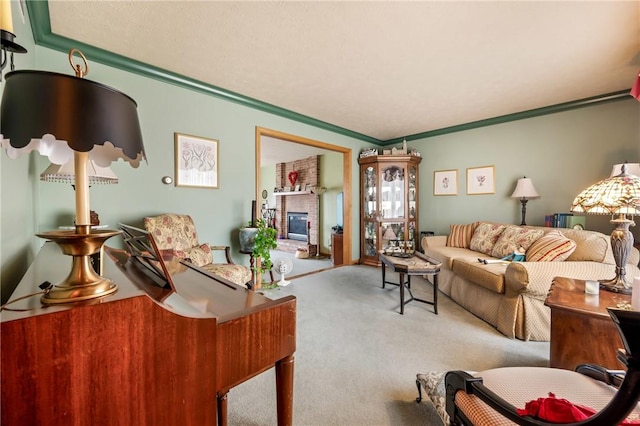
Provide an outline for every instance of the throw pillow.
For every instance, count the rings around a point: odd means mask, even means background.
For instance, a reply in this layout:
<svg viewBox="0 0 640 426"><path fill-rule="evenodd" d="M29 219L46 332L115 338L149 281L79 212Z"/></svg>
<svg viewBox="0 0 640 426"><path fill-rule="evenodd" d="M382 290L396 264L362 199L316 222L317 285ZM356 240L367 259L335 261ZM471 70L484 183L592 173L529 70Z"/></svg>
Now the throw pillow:
<svg viewBox="0 0 640 426"><path fill-rule="evenodd" d="M213 262L211 249L207 243L184 250L184 257L188 259L197 266L204 266Z"/></svg>
<svg viewBox="0 0 640 426"><path fill-rule="evenodd" d="M506 227L505 225L490 223L480 223L474 232L469 247L470 249L490 256L494 245Z"/></svg>
<svg viewBox="0 0 640 426"><path fill-rule="evenodd" d="M512 254L518 249L522 248L524 254L531 245L534 242L544 235L544 231L540 229L529 229L516 226L507 226L507 227L496 242L492 249L491 256L498 258L503 258Z"/></svg>
<svg viewBox="0 0 640 426"><path fill-rule="evenodd" d="M526 253L526 260L532 262L540 262L563 261L567 259L572 254L576 248L576 244L574 241L567 238L559 231L551 231L541 237L530 246Z"/></svg>
<svg viewBox="0 0 640 426"><path fill-rule="evenodd" d="M447 238L446 246L451 247L465 248L469 248L471 239L476 228L479 222L475 222L470 224L464 225L460 224L454 225L450 225L450 232Z"/></svg>

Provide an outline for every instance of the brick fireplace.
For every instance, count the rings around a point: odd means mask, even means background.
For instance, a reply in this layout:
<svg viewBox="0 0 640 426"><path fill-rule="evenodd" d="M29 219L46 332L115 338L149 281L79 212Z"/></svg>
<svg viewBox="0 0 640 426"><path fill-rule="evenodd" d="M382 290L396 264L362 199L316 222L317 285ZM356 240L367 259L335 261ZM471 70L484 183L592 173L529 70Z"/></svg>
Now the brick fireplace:
<svg viewBox="0 0 640 426"><path fill-rule="evenodd" d="M307 247L306 241L292 241L287 239L288 229L288 213L307 213L309 245L308 249L311 256L317 253L319 231L318 208L318 195L311 193L305 193L304 188L308 185L317 186L319 173L319 156L313 156L307 158L286 163L277 163L276 168L276 187L280 188L292 186L289 180L289 174L294 171L298 173L296 184L300 184L302 189L298 194L276 196L276 221L279 239L278 248L285 251L293 252L300 246Z"/></svg>

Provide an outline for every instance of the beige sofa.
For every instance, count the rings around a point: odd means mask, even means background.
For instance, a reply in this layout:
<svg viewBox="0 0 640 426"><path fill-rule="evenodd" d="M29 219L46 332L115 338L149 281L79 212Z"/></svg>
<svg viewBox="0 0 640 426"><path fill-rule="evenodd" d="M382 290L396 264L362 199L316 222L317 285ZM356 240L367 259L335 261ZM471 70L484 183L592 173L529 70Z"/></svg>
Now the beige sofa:
<svg viewBox="0 0 640 426"><path fill-rule="evenodd" d="M522 227L484 222L466 225L451 225L451 236L427 236L420 241L425 254L442 262L439 283L440 290L466 309L495 327L506 336L525 340L548 341L550 337L550 309L543 305L553 278L557 276L581 279L609 279L615 275L615 263L608 235L593 231L536 227ZM478 259L496 260L496 254L502 254L511 247L503 241L502 234L517 235L528 234L528 237L515 242L515 246L524 241L526 257L524 262L481 263ZM551 249L544 248L547 240L553 240L560 234L573 242L575 248L557 256L554 261L537 261L540 258L547 260L541 253L554 256L558 254ZM626 265L627 278L640 276L638 265L640 254L634 247ZM484 245L478 245L478 231L482 228L492 228L496 233L485 238ZM536 261L530 261L530 255L537 255ZM495 251L501 243L503 253ZM465 227L464 231L460 233L460 227ZM502 233L498 232L500 227L504 228ZM460 237L463 232L467 237Z"/></svg>

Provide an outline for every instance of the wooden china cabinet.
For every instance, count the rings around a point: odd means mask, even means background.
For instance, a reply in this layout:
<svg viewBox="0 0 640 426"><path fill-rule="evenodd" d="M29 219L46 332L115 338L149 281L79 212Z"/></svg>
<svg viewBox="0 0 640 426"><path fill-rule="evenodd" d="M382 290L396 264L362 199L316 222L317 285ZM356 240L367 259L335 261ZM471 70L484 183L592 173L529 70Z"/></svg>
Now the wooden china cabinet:
<svg viewBox="0 0 640 426"><path fill-rule="evenodd" d="M390 244L398 244L402 242L412 244L414 249L418 249L418 200L419 164L423 158L413 155L377 155L358 159L360 166L360 181L361 207L360 211L361 223L360 263L375 266L380 265L377 252Z"/></svg>

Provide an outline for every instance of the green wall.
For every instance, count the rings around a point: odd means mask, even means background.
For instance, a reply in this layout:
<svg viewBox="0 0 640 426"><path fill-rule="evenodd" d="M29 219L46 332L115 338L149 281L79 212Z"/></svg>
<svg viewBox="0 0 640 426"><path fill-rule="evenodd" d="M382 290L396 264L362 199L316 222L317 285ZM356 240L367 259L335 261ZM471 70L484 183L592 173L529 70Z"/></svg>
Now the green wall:
<svg viewBox="0 0 640 426"><path fill-rule="evenodd" d="M34 157L26 156L13 160L8 159L4 153L0 153L0 282L0 301L4 303L15 285L34 258L34 254L40 244L39 239L33 235L36 223L35 212L38 203L35 190L38 183L33 172L38 168ZM30 29L28 20L23 24L17 12L17 2L12 2L14 30L16 37L16 42L28 50L27 54L14 54L15 70L35 68L34 42ZM8 65L3 72L3 81L0 85L0 96L4 87L4 75L11 69Z"/></svg>
<svg viewBox="0 0 640 426"><path fill-rule="evenodd" d="M337 194L342 191L343 187L342 164L343 159L342 154L333 152L324 154L320 158L320 186L328 188L327 190L320 198L320 208L321 212L320 225L321 225L320 238L321 245L320 249L321 253L330 253L331 228L337 224ZM355 240L354 247L357 251L357 257L359 257L359 241ZM356 214L359 218L359 207L356 202ZM353 225L359 228L359 220ZM359 185L359 180L356 179L357 185ZM359 191L354 190L354 193L359 193ZM357 154L353 158L357 158Z"/></svg>
<svg viewBox="0 0 640 426"><path fill-rule="evenodd" d="M113 227L122 222L139 226L143 216L167 212L189 213L194 217L202 241L232 245L236 262L248 263L247 257L238 255L237 228L250 219L251 200L255 198L255 126L262 127L353 149L352 200L353 207L352 260L359 258L359 172L356 153L372 144L305 124L99 64L89 57L91 69L87 78L121 90L137 101L148 162L135 169L121 162L111 165L121 182L117 185L91 187L91 207L100 214L101 222ZM520 203L509 197L518 178L524 175L532 178L542 198L528 203L527 223L541 225L545 214L567 211L575 195L592 183L608 176L614 163L640 161L640 102L626 100L413 141L408 145L419 150L424 157L420 173L420 230L431 230L439 234L447 233L449 223L466 223L480 219L520 223ZM0 250L2 301L6 300L43 242L33 234L69 224L73 219L73 191L68 185L39 182L39 175L48 165L47 159L34 153L12 161L2 154L0 161L1 189L0 199L1 219ZM177 188L160 183L163 175L173 176L174 131L220 140L220 189ZM34 45L28 22L22 23L14 7L14 28L18 42L29 50L28 54L16 56L16 69L30 68L72 74L66 54ZM333 220L341 159L326 157L321 166L334 173L323 174L321 184L330 189L323 197L322 246L326 248ZM496 194L466 196L465 168L495 165ZM433 197L433 170L459 169L458 196ZM612 228L607 218L588 216L586 226L609 234ZM109 245L119 245L119 239L113 238ZM632 228L637 240L639 228Z"/></svg>
<svg viewBox="0 0 640 426"><path fill-rule="evenodd" d="M408 145L418 149L424 157L421 168L420 228L442 234L448 233L450 223L467 223L477 220L488 220L519 224L521 217L521 206L519 200L510 198L519 177L531 177L541 197L528 201L526 219L528 225L544 225L544 215L559 212L568 212L575 196L590 185L610 175L613 163L640 162L640 103L630 98L626 100L589 107L415 141ZM489 165L495 166L496 193L491 195L466 195L466 168ZM433 196L433 175L435 170L458 169L458 196ZM610 234L613 228L608 216L586 216L587 228ZM632 229L636 239L640 240L639 226Z"/></svg>

